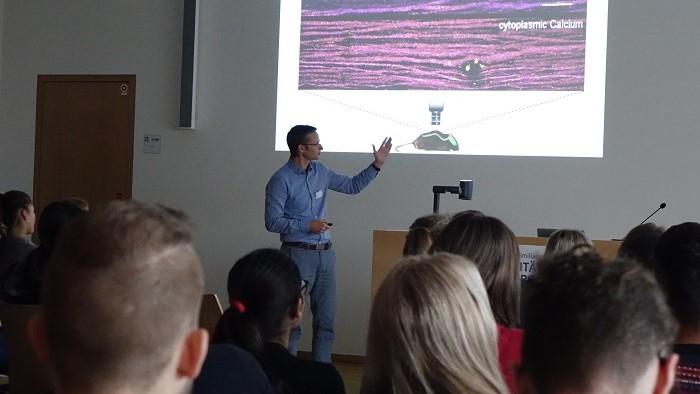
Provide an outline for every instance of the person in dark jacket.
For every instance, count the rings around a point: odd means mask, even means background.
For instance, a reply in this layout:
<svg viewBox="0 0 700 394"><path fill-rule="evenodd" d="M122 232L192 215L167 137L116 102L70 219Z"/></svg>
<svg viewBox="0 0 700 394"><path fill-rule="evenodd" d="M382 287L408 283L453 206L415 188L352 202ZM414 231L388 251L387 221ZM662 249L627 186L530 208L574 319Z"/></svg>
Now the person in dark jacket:
<svg viewBox="0 0 700 394"><path fill-rule="evenodd" d="M231 343L248 351L257 358L276 392L281 394L298 393L311 394L316 393L322 394L346 393L341 376L333 365L321 362L304 360L290 354L287 349L291 330L300 324L303 313L306 284L302 281L298 268L292 259L279 249L260 249L254 251L237 261L229 272L228 281L228 289L230 305L220 320L213 337L213 343Z"/></svg>

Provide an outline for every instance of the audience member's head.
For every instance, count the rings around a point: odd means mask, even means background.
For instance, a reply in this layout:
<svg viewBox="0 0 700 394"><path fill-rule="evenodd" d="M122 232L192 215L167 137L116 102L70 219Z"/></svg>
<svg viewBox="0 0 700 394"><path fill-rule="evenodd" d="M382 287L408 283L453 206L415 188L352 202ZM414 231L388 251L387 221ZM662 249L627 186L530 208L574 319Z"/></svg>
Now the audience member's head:
<svg viewBox="0 0 700 394"><path fill-rule="evenodd" d="M296 125L291 128L288 133L286 139L288 147L289 148L291 157L296 157L299 153L299 146L307 142L307 135L316 132L317 129L315 127L307 125Z"/></svg>
<svg viewBox="0 0 700 394"><path fill-rule="evenodd" d="M691 343L700 344L700 223L688 222L673 226L666 230L657 243L655 251L657 276L665 289L669 305L680 324L681 328L678 339L678 343Z"/></svg>
<svg viewBox="0 0 700 394"><path fill-rule="evenodd" d="M86 392L187 392L199 370L207 349L208 336L205 329L197 329L199 310L203 293L203 275L200 262L192 244L193 232L183 214L161 206L130 201L115 201L75 218L61 231L49 265L43 295L42 316L30 323L30 339L41 358L48 359L55 373L58 393L82 390Z"/></svg>
<svg viewBox="0 0 700 394"><path fill-rule="evenodd" d="M65 201L70 202L79 207L80 209L84 211L88 211L89 209L89 205L88 201L82 198L76 197L72 197L64 200Z"/></svg>
<svg viewBox="0 0 700 394"><path fill-rule="evenodd" d="M515 327L519 321L520 293L519 260L519 251L515 236L511 230L500 220L477 211L466 211L455 215L440 234L431 247L431 251L436 252L442 251L460 255L474 262L477 266L485 284L495 318L497 323L510 327Z"/></svg>
<svg viewBox="0 0 700 394"><path fill-rule="evenodd" d="M645 223L632 228L624 238L619 247L617 255L619 257L637 261L643 264L648 268L653 271L655 270L654 257L654 249L665 229L653 223Z"/></svg>
<svg viewBox="0 0 700 394"><path fill-rule="evenodd" d="M39 235L40 248L47 250L53 250L59 232L70 219L77 215L86 211L83 209L72 200L60 200L48 204L41 212L37 227L38 237Z"/></svg>
<svg viewBox="0 0 700 394"><path fill-rule="evenodd" d="M36 218L33 205L30 196L23 192L15 190L12 190L4 193L0 199L0 218L6 229L7 236L18 237L26 237L30 235L34 232L34 227Z"/></svg>
<svg viewBox="0 0 700 394"><path fill-rule="evenodd" d="M0 239L7 236L7 229L3 222L2 221L2 215L1 206L4 193L0 193Z"/></svg>
<svg viewBox="0 0 700 394"><path fill-rule="evenodd" d="M0 299L8 303L23 304L39 304L41 299L41 291L49 259L55 246L56 239L61 229L74 217L84 212L82 209L69 200L61 200L50 203L42 211L37 225L40 243L39 247L33 250L25 257L23 261L9 269L4 280L0 286Z"/></svg>
<svg viewBox="0 0 700 394"><path fill-rule="evenodd" d="M542 257L546 258L567 252L579 245L592 245L592 243L582 230L570 229L559 229L550 235Z"/></svg>
<svg viewBox="0 0 700 394"><path fill-rule="evenodd" d="M264 342L276 342L288 347L289 331L300 323L303 312L303 289L299 271L292 259L279 249L258 249L239 259L231 269L228 276L228 290L230 306L225 312L216 329L213 342L227 342L241 347L258 356L262 353Z"/></svg>
<svg viewBox="0 0 700 394"><path fill-rule="evenodd" d="M415 255L427 252L432 244L439 234L449 221L449 216L441 214L432 214L417 218L411 225L406 236L403 251L403 256Z"/></svg>
<svg viewBox="0 0 700 394"><path fill-rule="evenodd" d="M364 373L361 393L503 393L508 392L499 370L497 351L497 329L481 277L475 264L462 257L445 253L430 254L403 258L387 275L375 296L370 317Z"/></svg>
<svg viewBox="0 0 700 394"><path fill-rule="evenodd" d="M605 262L595 253L586 252L587 248L578 248L572 251L543 260L537 273L530 281L524 325L525 334L522 351L522 364L518 372L518 392L523 393L666 393L672 386L678 357L671 350L677 326L654 276L639 264L624 260Z"/></svg>

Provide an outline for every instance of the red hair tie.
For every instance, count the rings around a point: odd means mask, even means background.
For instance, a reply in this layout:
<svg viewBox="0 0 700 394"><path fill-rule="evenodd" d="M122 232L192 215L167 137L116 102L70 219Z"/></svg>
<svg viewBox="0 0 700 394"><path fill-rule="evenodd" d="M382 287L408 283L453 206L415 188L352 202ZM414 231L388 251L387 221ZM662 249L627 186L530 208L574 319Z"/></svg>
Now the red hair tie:
<svg viewBox="0 0 700 394"><path fill-rule="evenodd" d="M231 306L235 307L239 312L241 314L243 314L244 313L246 309L244 304L241 302L237 300L234 300L230 302Z"/></svg>

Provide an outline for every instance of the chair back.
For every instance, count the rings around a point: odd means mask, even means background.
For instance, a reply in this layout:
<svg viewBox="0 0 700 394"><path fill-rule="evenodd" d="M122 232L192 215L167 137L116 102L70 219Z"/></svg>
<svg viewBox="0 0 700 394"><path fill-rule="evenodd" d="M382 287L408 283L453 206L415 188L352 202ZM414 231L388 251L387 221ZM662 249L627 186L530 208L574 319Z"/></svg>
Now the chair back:
<svg viewBox="0 0 700 394"><path fill-rule="evenodd" d="M31 394L46 393L54 387L49 365L39 360L36 355L28 340L27 327L31 318L40 312L40 305L19 305L0 302L0 319L7 344L8 350L9 378L10 392L14 394Z"/></svg>
<svg viewBox="0 0 700 394"><path fill-rule="evenodd" d="M210 337L213 337L214 332L219 320L223 313L217 294L204 294L202 300L199 318L199 326L208 330Z"/></svg>

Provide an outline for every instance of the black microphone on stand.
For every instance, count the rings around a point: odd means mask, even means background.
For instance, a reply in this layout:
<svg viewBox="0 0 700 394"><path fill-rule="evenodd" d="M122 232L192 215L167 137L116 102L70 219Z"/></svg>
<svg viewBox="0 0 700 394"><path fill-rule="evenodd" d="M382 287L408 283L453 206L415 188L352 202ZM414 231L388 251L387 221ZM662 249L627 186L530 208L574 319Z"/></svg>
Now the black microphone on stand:
<svg viewBox="0 0 700 394"><path fill-rule="evenodd" d="M639 224L641 225L643 224L654 215L660 210L665 208L667 204L665 202L660 204L659 208L658 208L651 214L645 219Z"/></svg>
<svg viewBox="0 0 700 394"><path fill-rule="evenodd" d="M664 202L660 204L659 207L640 223L638 226L643 224L645 223L660 210L665 208L668 205ZM623 241L624 239L624 237L620 239L613 239L613 241Z"/></svg>

